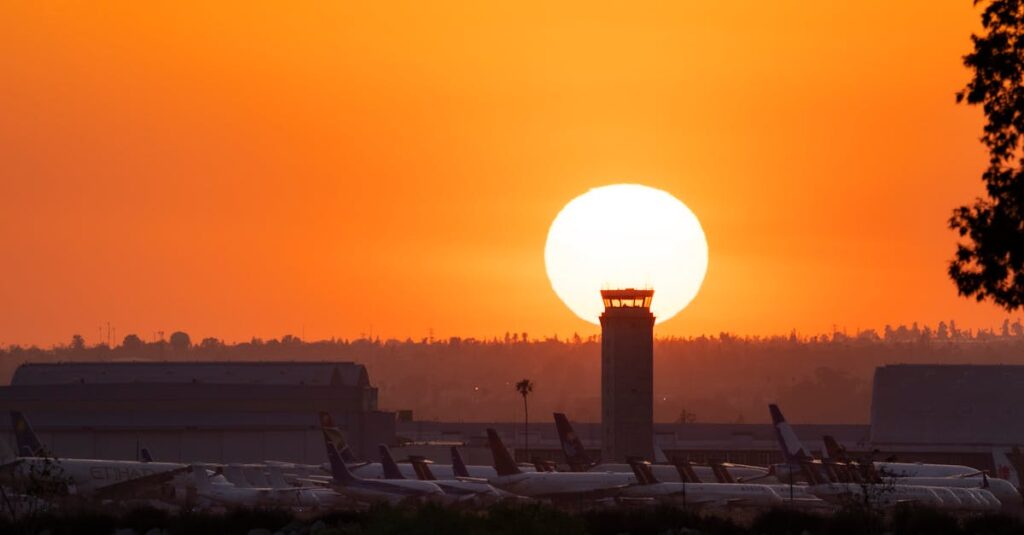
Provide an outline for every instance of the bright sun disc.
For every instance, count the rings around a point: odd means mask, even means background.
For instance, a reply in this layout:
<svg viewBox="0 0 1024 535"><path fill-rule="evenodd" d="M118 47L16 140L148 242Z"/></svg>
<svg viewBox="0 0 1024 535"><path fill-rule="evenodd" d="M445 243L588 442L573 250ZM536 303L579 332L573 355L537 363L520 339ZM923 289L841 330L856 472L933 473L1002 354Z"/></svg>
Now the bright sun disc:
<svg viewBox="0 0 1024 535"><path fill-rule="evenodd" d="M619 184L592 189L569 202L558 214L550 227L545 248L545 263L548 276L557 295L580 318L596 324L603 309L600 290L622 288L649 288L655 291L651 307L658 323L670 319L687 306L697 294L707 271L708 249L705 235L697 218L687 206L667 192L642 185Z"/></svg>

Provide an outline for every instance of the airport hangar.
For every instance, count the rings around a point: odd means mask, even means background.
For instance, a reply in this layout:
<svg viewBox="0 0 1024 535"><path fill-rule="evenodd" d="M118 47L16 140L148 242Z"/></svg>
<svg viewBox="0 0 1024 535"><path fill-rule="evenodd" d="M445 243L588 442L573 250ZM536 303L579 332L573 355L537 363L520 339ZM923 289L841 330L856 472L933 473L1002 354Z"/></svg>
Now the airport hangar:
<svg viewBox="0 0 1024 535"><path fill-rule="evenodd" d="M365 366L350 362L133 362L110 362L23 364L16 369L9 386L0 387L0 440L15 449L6 411L19 410L26 414L40 438L57 456L114 459L137 459L141 448L146 447L158 461L257 462L265 460L318 463L326 459L317 412L328 410L339 427L346 431L355 453L375 457L377 444L393 442L395 434L395 413L377 410L377 389L371 385Z"/></svg>
<svg viewBox="0 0 1024 535"><path fill-rule="evenodd" d="M377 393L362 365L349 362L277 362L135 362L26 364L17 368L10 386L0 387L0 409L25 411L43 440L60 456L135 459L143 446L163 461L248 462L272 460L317 463L325 460L316 412L327 409L347 433L357 455L376 459L376 443L403 444L398 454L421 453L445 463L449 445L459 445L472 463L490 463L484 429L495 426L522 462L534 456L562 461L555 425L547 419L529 424L530 454L523 451L523 424L396 421L394 413L377 410ZM822 450L821 435L832 434L854 454L879 450L882 457L895 454L900 460L961 464L993 470L992 451L1024 444L1024 366L962 365L890 365L876 369L870 425L804 424L790 415L791 424L802 441L817 455ZM745 464L766 465L782 461L772 427L768 424L656 423L653 440L668 456L685 455L697 462L714 458ZM602 424L574 422L575 429L594 459L601 458ZM0 440L14 446L8 424L0 425Z"/></svg>

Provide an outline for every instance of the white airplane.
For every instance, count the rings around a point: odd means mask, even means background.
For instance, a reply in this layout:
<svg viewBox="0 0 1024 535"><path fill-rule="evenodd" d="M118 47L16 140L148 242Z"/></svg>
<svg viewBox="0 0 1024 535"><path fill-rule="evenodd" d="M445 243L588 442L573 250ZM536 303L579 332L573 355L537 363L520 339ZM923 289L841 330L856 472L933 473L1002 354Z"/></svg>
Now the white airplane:
<svg viewBox="0 0 1024 535"><path fill-rule="evenodd" d="M844 505L853 502L865 502L869 500L877 507L890 507L899 504L912 504L940 508L948 507L946 503L933 489L927 487L911 486L898 487L881 485L872 483L863 484L848 482L834 482L826 479L821 475L820 466L805 459L801 464L803 476L809 483L809 492L830 503Z"/></svg>
<svg viewBox="0 0 1024 535"><path fill-rule="evenodd" d="M885 481L875 474L868 479L849 479L859 467L845 467L849 472L844 476L838 476L835 464L821 464L810 461L801 462L804 477L810 482L809 492L831 503L839 504L872 501L876 506L889 507L901 504L913 504L949 510L980 511L992 511L1000 509L1000 502L993 494L981 487L958 487L912 484L901 482L901 478L895 478ZM944 478L930 478L938 481ZM827 480L822 474L828 474Z"/></svg>
<svg viewBox="0 0 1024 535"><path fill-rule="evenodd" d="M962 509L974 511L999 509L1004 504L997 495L1002 495L1005 502L1020 503L1020 496L1016 489L1004 481L991 479L984 475L980 478L883 478L873 464L864 466L847 462L822 462L817 474L825 474L830 482L851 483L862 485L866 483L877 486L906 486L929 487L950 506L960 504Z"/></svg>
<svg viewBox="0 0 1024 535"><path fill-rule="evenodd" d="M1019 510L1022 505L1022 497L1018 490L1011 484L1004 480L983 476L982 478L930 477L912 477L892 478L891 480L896 486L913 485L946 488L955 491L958 496L963 495L958 491L965 490L969 491L986 504L992 503L989 497L995 499L996 509L1003 508L1010 510Z"/></svg>
<svg viewBox="0 0 1024 535"><path fill-rule="evenodd" d="M411 463L415 470L418 479L422 481L428 481L438 486L444 491L447 502L453 503L470 501L471 502L496 502L508 494L496 489L484 480L437 479L433 474L426 459L418 457ZM400 471L387 445L381 444L379 449L386 479L407 479Z"/></svg>
<svg viewBox="0 0 1024 535"><path fill-rule="evenodd" d="M272 506L303 507L318 507L320 503L317 494L310 489L296 488L259 488L235 485L225 479L210 477L206 468L196 465L191 466L197 493L200 498L211 503L227 506L246 507L268 507Z"/></svg>
<svg viewBox="0 0 1024 535"><path fill-rule="evenodd" d="M358 477L370 479L387 479L382 464L378 462L360 462L352 453L345 440L343 432L335 424L329 413L322 410L319 414L321 428L328 440L333 443L351 472ZM497 475L493 467L485 466L471 465L467 467L472 477L479 478L491 478ZM451 465L438 464L433 466L435 475L442 479L452 479L456 477ZM417 473L410 463L399 463L399 470L404 477L410 479L416 479ZM325 465L325 470L329 473L331 468Z"/></svg>
<svg viewBox="0 0 1024 535"><path fill-rule="evenodd" d="M801 462L814 459L797 436L777 405L771 404L769 408L775 433L786 462L772 466L772 470L780 480L786 482L792 477L802 475ZM983 472L967 466L918 463L882 462L875 461L873 466L885 477L980 477ZM831 451L827 442L826 450L830 459L836 459L840 457L837 450Z"/></svg>
<svg viewBox="0 0 1024 535"><path fill-rule="evenodd" d="M665 482L659 481L650 469L651 463L644 461L631 462L638 484L625 487L619 491L618 496L629 498L649 498L678 504L713 507L768 507L782 505L783 499L768 486L752 484Z"/></svg>
<svg viewBox="0 0 1024 535"><path fill-rule="evenodd" d="M336 448L325 435L325 440L328 457L332 472L331 487L339 493L361 502L369 503L384 502L395 504L411 501L444 500L444 493L440 487L432 482L402 479L365 479L355 476L347 467Z"/></svg>
<svg viewBox="0 0 1024 535"><path fill-rule="evenodd" d="M28 420L21 412L12 411L11 416L17 446L21 455L0 466L0 482L17 484L31 478L40 478L48 479L61 486L69 493L96 500L111 499L154 499L170 501L177 498L174 482L188 471L188 465L176 463L148 462L92 459L56 458L47 452L32 429Z"/></svg>
<svg viewBox="0 0 1024 535"><path fill-rule="evenodd" d="M489 479L491 485L517 495L534 498L571 499L605 498L612 497L620 490L636 482L632 474L601 472L525 472L516 464L495 430L488 427L487 432L497 476Z"/></svg>
<svg viewBox="0 0 1024 535"><path fill-rule="evenodd" d="M586 452L579 438L565 414L556 412L554 417L563 453L571 470L575 472L608 472L633 474L633 470L628 463L599 463L592 460ZM773 479L768 468L729 463L722 463L737 482L748 482ZM652 473L660 480L667 482L679 482L683 481L674 466L663 464L655 464L651 466ZM694 469L701 480L711 480L714 476L712 468L707 466L694 465ZM661 450L655 447L656 455ZM665 453L661 452L659 457L663 457Z"/></svg>
<svg viewBox="0 0 1024 535"><path fill-rule="evenodd" d="M351 504L351 499L341 494L330 488L318 485L314 486L303 486L298 488L314 496L320 507L329 509ZM279 467L269 466L267 475L271 488L276 489L290 489L294 490L296 487L288 483L284 477L282 470Z"/></svg>
<svg viewBox="0 0 1024 535"><path fill-rule="evenodd" d="M906 470L893 472L892 465L909 466L916 466L911 463L884 463L874 462L871 471L874 478L898 485L913 485L965 489L979 489L983 492L981 498L984 503L988 494L994 496L1005 510L1019 510L1024 504L1024 500L1015 485L1005 479L989 478L984 472L972 469L970 473L961 473L945 476L927 476L905 475L914 472ZM823 437L829 457L840 462L840 466L844 463L849 466L850 460L846 450L831 436ZM942 473L943 469L956 468L968 468L955 465L923 465L917 465L925 468L924 472L930 471Z"/></svg>
<svg viewBox="0 0 1024 535"><path fill-rule="evenodd" d="M875 468L884 476L901 478L908 477L937 477L950 478L954 477L969 478L979 478L983 472L977 469L962 465L952 465L921 463L874 461ZM841 446L832 436L826 435L823 438L826 453L830 459L846 462L849 458L845 447Z"/></svg>
<svg viewBox="0 0 1024 535"><path fill-rule="evenodd" d="M806 485L783 484L771 482L757 484L767 486L782 498L787 505L807 509L833 509L832 505L810 493ZM708 463L718 483L738 483L726 468L724 463L712 460ZM690 464L684 460L677 460L675 464L680 477L683 482L698 483L702 482ZM770 481L778 481L774 478L754 478Z"/></svg>

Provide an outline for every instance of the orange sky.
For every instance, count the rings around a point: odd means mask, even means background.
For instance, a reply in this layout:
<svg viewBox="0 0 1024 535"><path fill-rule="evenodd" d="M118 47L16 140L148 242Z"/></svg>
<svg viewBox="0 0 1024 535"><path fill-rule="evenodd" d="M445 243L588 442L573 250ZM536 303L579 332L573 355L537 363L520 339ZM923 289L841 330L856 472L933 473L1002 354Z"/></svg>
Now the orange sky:
<svg viewBox="0 0 1024 535"><path fill-rule="evenodd" d="M956 239L944 226L952 208L981 193L980 111L953 103L969 74L960 64L980 15L967 0L957 2L681 3L600 7L440 5L427 3L309 8L283 3L126 3L115 9L89 4L43 7L40 2L7 2L0 13L0 245L0 343L64 343L76 331L97 342L99 325L112 322L118 335L176 330L233 340L304 333L309 338L360 336L493 336L515 329L535 336L597 332L558 302L546 279L542 256L547 227L565 202L592 187L628 180L668 190L688 204L704 224L711 255L705 286L690 308L656 330L660 334L821 332L954 318L966 327L996 326L1004 317L994 306L961 299L944 273Z"/></svg>

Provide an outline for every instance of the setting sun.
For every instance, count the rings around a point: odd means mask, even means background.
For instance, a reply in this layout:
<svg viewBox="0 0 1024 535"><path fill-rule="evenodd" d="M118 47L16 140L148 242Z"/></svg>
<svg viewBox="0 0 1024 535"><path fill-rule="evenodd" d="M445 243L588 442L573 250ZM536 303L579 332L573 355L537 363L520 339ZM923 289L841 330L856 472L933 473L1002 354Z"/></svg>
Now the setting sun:
<svg viewBox="0 0 1024 535"><path fill-rule="evenodd" d="M708 263L708 247L702 227L693 212L674 196L662 190L635 184L620 184L593 189L569 202L556 217L549 230L545 251L547 274L556 293L573 312L586 321L597 323L603 307L599 291L611 288L651 288L656 291L651 308L659 323L671 318L688 305L696 295L704 279Z"/></svg>

